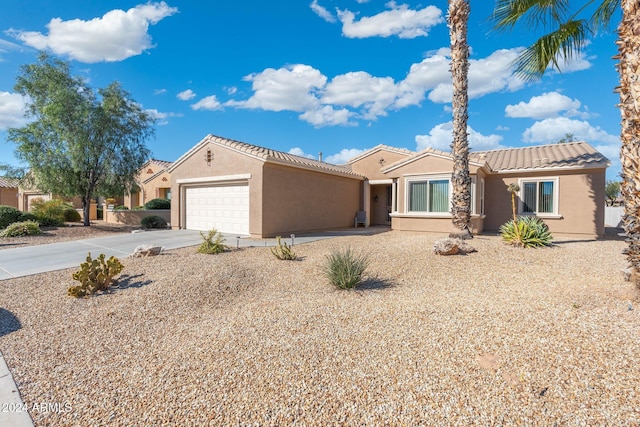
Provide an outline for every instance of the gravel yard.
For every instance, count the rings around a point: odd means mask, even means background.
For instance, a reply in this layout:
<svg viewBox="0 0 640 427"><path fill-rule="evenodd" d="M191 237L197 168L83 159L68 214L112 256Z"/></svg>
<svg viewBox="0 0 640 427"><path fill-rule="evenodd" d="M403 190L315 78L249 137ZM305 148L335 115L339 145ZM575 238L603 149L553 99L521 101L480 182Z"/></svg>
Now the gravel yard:
<svg viewBox="0 0 640 427"><path fill-rule="evenodd" d="M623 281L623 240L564 241L549 249L525 250L506 246L495 236L478 236L470 243L479 251L465 256L435 256L432 243L443 236L393 231L371 236L342 237L295 246L299 261L277 261L267 248L248 248L217 255L196 254L194 247L171 251L154 258L122 258L125 267L119 287L110 293L80 300L65 296L72 269L0 282L0 346L36 426L362 425L640 425L640 301L633 285ZM331 248L348 246L369 253L372 261L364 287L355 291L336 291L318 271Z"/></svg>
<svg viewBox="0 0 640 427"><path fill-rule="evenodd" d="M80 223L67 223L63 226L57 227L41 227L42 234L38 235L7 238L0 238L0 250L26 246L30 246L76 240L86 239L96 237L101 237L124 232L130 232L138 227L106 223L103 221L92 221L91 227L85 227Z"/></svg>

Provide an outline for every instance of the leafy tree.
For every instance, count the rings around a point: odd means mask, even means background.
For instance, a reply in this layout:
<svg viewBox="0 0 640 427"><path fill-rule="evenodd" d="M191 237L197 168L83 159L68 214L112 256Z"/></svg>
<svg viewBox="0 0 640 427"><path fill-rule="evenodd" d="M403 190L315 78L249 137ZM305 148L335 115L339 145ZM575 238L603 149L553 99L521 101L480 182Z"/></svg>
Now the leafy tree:
<svg viewBox="0 0 640 427"><path fill-rule="evenodd" d="M620 97L621 125L621 149L622 177L621 192L626 207L623 221L628 243L627 258L631 266L630 278L640 288L640 190L640 94L640 80L637 76L640 65L640 32L637 27L640 20L640 3L636 0L600 0L596 1L544 0L497 0L494 15L497 29L512 29L518 21L524 20L530 27L542 27L550 30L522 53L515 64L517 73L527 79L536 79L543 75L549 66L560 70L559 59L570 59L586 46L585 42L601 28L607 28L613 19L618 17L617 12L621 11L617 42L618 54L615 58L619 60L617 68L621 80L617 89ZM578 8L571 9L572 4Z"/></svg>
<svg viewBox="0 0 640 427"><path fill-rule="evenodd" d="M577 140L575 138L573 134L574 133L566 133L565 136L557 141L558 144L567 143L573 142Z"/></svg>
<svg viewBox="0 0 640 427"><path fill-rule="evenodd" d="M451 145L451 151L453 159L452 186L452 199L451 208L453 225L462 232L460 237L471 237L470 227L471 209L471 179L469 173L469 150L467 129L468 115L468 89L469 47L467 41L468 20L470 11L469 0L449 0L448 22L450 37L452 82L453 88L452 108L453 112L453 139Z"/></svg>
<svg viewBox="0 0 640 427"><path fill-rule="evenodd" d="M8 129L8 140L17 144L16 157L29 165L31 177L35 186L41 190L63 196L81 198L84 214L84 225L89 227L89 212L91 199L100 194L117 194L127 190L135 183L135 175L150 155L144 140L154 134L154 119L141 108L116 81L94 92L82 78L71 75L69 63L54 58L41 52L36 63L23 66L14 89L28 99L25 115L30 121L25 127Z"/></svg>
<svg viewBox="0 0 640 427"><path fill-rule="evenodd" d="M621 187L621 183L617 181L608 180L606 184L605 190L605 194L610 204L612 204L618 196L620 192Z"/></svg>

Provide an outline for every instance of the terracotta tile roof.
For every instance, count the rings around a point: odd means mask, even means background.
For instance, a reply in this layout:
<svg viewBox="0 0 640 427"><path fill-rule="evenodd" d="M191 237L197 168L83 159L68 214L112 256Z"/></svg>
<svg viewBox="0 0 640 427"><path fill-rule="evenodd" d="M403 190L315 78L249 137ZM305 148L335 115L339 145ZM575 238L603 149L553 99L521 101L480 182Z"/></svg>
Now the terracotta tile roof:
<svg viewBox="0 0 640 427"><path fill-rule="evenodd" d="M486 166L494 172L508 172L512 171L577 168L599 168L606 167L611 163L608 159L586 142L573 142L518 148L510 148L495 150L469 152L469 162L481 166ZM406 159L402 159L385 167L381 172L385 173L429 155L446 158L452 158L451 153L431 148L427 148Z"/></svg>
<svg viewBox="0 0 640 427"><path fill-rule="evenodd" d="M173 163L173 162L156 159L152 158L145 162L145 164L141 167L148 167L151 162L155 163L159 165L164 169L166 169L170 167Z"/></svg>
<svg viewBox="0 0 640 427"><path fill-rule="evenodd" d="M17 188L18 186L19 181L16 179L5 177L0 176L0 187L5 188Z"/></svg>
<svg viewBox="0 0 640 427"><path fill-rule="evenodd" d="M262 147L209 134L197 144L169 167L170 172L192 154L205 144L211 143L226 147L237 152L268 162L277 163L299 168L315 170L322 172L350 176L356 178L364 179L364 177L353 172L347 167L328 163Z"/></svg>
<svg viewBox="0 0 640 427"><path fill-rule="evenodd" d="M474 158L480 161L484 160L491 169L496 172L505 172L523 170L570 168L591 168L606 167L611 163L608 159L586 142L570 142L528 147L486 151L473 153Z"/></svg>

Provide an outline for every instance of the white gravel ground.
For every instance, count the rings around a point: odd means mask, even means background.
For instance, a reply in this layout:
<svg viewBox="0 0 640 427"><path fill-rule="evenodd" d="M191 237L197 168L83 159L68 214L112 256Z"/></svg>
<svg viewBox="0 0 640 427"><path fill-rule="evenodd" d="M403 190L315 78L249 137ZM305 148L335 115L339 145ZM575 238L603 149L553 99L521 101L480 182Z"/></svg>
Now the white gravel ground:
<svg viewBox="0 0 640 427"><path fill-rule="evenodd" d="M444 257L433 254L432 245L442 235L392 232L371 236L345 237L296 246L299 261L277 261L267 248L250 248L217 255L198 255L193 248L170 251L153 258L126 258L120 287L109 293L81 300L66 296L72 269L0 282L0 346L36 426L373 425L640 425L640 299L633 285L624 281L621 271L625 265L623 241L564 241L550 249L525 250L504 245L497 237L478 236L470 243L479 251L465 256ZM319 272L325 256L332 248L348 246L368 253L372 260L364 286L358 291L337 291Z"/></svg>

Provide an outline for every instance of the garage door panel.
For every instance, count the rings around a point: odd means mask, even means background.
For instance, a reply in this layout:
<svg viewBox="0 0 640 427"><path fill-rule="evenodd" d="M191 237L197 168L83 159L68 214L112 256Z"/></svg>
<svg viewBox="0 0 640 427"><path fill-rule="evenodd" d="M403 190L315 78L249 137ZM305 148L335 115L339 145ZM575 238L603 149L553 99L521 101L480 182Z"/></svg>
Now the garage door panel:
<svg viewBox="0 0 640 427"><path fill-rule="evenodd" d="M205 231L214 228L219 231L223 232L249 235L249 186L245 185L227 185L187 188L185 200L186 228Z"/></svg>

